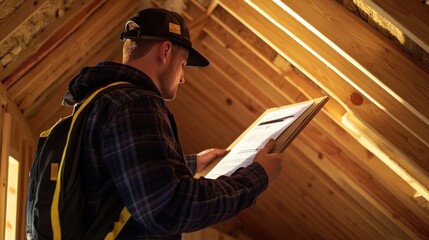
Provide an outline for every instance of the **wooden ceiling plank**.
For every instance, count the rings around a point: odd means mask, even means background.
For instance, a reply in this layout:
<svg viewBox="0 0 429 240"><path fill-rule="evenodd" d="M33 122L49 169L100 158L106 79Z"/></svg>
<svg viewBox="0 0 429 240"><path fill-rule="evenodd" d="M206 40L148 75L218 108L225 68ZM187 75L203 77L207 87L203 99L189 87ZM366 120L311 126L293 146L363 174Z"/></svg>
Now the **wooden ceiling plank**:
<svg viewBox="0 0 429 240"><path fill-rule="evenodd" d="M32 44L27 48L20 52L19 56L12 62L6 66L2 72L0 72L0 79L8 89L13 85L24 75L36 65L40 61L53 51L58 45L83 23L90 14L104 4L106 0L96 1L97 0L92 0L84 4L84 0L81 0L74 3L73 8L62 17L57 20L51 27L52 31L44 31L34 39L32 40Z"/></svg>
<svg viewBox="0 0 429 240"><path fill-rule="evenodd" d="M227 137L233 138L231 134L234 131L230 131L227 126L221 126L217 124L212 124L212 121L208 121L206 120L212 118L216 115L206 109L196 108L192 106L188 106L189 100L175 99L174 102L178 105L170 105L169 107L172 113L174 114L179 131L179 136L184 153L198 153L205 149L216 147L219 148L226 148L227 146L226 142L230 141ZM230 134L221 134L225 132ZM194 112L199 109L198 113Z"/></svg>
<svg viewBox="0 0 429 240"><path fill-rule="evenodd" d="M428 189L425 184L425 182L422 183L414 178L415 172L408 172L404 170L400 163L401 161L397 159L404 158L403 153L399 150L392 144L388 146L373 144L370 139L376 138L373 129L360 121L360 119L352 114L348 114L344 116L343 123L350 129L349 133L355 137L364 146L375 155L376 155L382 160L384 164L388 166L399 176L406 182L409 182L410 186L413 186L413 191L410 198L413 198L415 193L423 194L425 199L429 200L428 195ZM420 167L421 166L414 166L413 170ZM411 145L414 143L410 142L409 144ZM425 151L425 149L421 149L421 151ZM356 129L360 129L357 132ZM425 159L429 159L429 156Z"/></svg>
<svg viewBox="0 0 429 240"><path fill-rule="evenodd" d="M296 70L284 72L283 76L289 83L295 87L297 92L299 92L308 99L314 99L323 96L329 95L321 89L303 74L298 71L300 70L294 69ZM326 114L330 116L332 120L339 122L346 111L342 105L335 99L331 98L325 105L322 110L326 112Z"/></svg>
<svg viewBox="0 0 429 240"><path fill-rule="evenodd" d="M185 154L197 153L205 149L215 147L223 147L222 145L218 144L216 138L213 141L212 138L204 137L199 134L205 134L204 128L200 125L202 125L201 121L197 121L192 118L196 116L189 107L184 104L178 108L174 108L178 105L168 106L174 115L178 129L178 133L181 144L182 149ZM183 101L177 99L173 101L177 103L182 103ZM192 125L192 127L182 127L186 125ZM185 105L187 107L181 107ZM209 133L213 135L213 132ZM192 121L187 121L190 119Z"/></svg>
<svg viewBox="0 0 429 240"><path fill-rule="evenodd" d="M225 41L225 37L221 37L223 41ZM219 33L219 31L214 31L217 33ZM226 45L230 46L227 42ZM206 24L206 26L207 26L207 25ZM252 63L253 63L253 62L252 61Z"/></svg>
<svg viewBox="0 0 429 240"><path fill-rule="evenodd" d="M21 5L9 16L1 22L0 23L0 29L2 29L2 31L0 31L0 45L16 30L18 26L27 20L33 13L37 11L37 9L44 5L47 0L41 0L39 1L23 1Z"/></svg>
<svg viewBox="0 0 429 240"><path fill-rule="evenodd" d="M313 50L333 68L345 75L350 83L356 85L366 97L385 108L387 113L396 119L405 127L409 127L412 133L425 141L426 145L429 146L429 109L426 104L429 100L429 91L426 80L429 79L429 71L421 65L416 64L404 51L370 27L362 20L352 13L346 10L336 2L328 0L314 4L307 1L297 4L293 1L283 0L284 4L300 17L291 15L273 3L258 1L257 5L265 10L293 35L300 39L305 45ZM304 26L308 23L312 26Z"/></svg>
<svg viewBox="0 0 429 240"><path fill-rule="evenodd" d="M102 1L94 1L85 5L73 8L63 17L53 24L52 31L44 31L38 39L34 39L31 48L27 49L21 53L15 61L8 65L3 74L11 74L9 75L1 75L0 73L1 78L6 77L3 81L15 100L15 95L22 91L31 85L31 79L25 79L30 82L20 81L22 77L30 71L41 61L47 56L86 20L91 13L100 7L100 5L104 4L104 0ZM18 91L10 90L15 84L19 84Z"/></svg>
<svg viewBox="0 0 429 240"><path fill-rule="evenodd" d="M423 219L427 218L427 215L422 208L419 213L414 212L409 206L394 196L389 189L396 187L397 186L386 185L381 183L366 170L357 164L359 158L354 161L350 160L350 156L339 147L341 144L334 139L330 138L323 128L307 125L306 131L312 132L311 136L302 135L301 139L305 142L304 143L314 149L320 148L320 144L328 146L331 145L334 149L330 151L325 151L323 157L328 160L332 161L339 170L337 174L332 175L333 178L339 174L346 174L351 180L350 184L362 189L360 193L362 196L366 196L369 200L373 199L378 203L372 202L379 206L380 210L385 211L388 217L411 236L423 236L428 235L429 223ZM317 164L322 168L326 167L321 164Z"/></svg>
<svg viewBox="0 0 429 240"><path fill-rule="evenodd" d="M289 80L291 82L296 85L300 92L301 92L309 98L314 98L320 96L320 90L316 87L299 77L296 72L290 71L286 76ZM356 152L358 156L365 156L365 153L359 153L362 147L361 145L357 146L354 142L349 139L353 137L349 135L344 131L340 132L338 131L334 131L330 133L333 137L343 139L340 143L345 143L341 146L351 152ZM387 153L390 158L398 162L402 166L413 163L411 162L407 163L403 160L408 158L407 156L403 156L403 153L394 146L392 144L388 145L384 143L380 143L376 145L384 152ZM344 109L332 98L324 107L323 111L327 113L332 119L342 125L342 118L345 113ZM423 175L421 170L417 172L413 169L418 169L420 166L414 166L411 168L407 168L412 176L420 176L418 180L426 185L429 184L427 176ZM377 138L375 131L369 131L369 126L361 127L362 131L371 135L372 140ZM381 175L386 173L386 171L382 171L376 175ZM374 161L368 161L368 163L374 164ZM329 132L332 128L326 128ZM362 161L367 158L361 158ZM375 169L380 169L379 167Z"/></svg>
<svg viewBox="0 0 429 240"><path fill-rule="evenodd" d="M228 105L233 105L237 104L242 105L246 112L245 116L251 117L253 118L260 114L265 110L264 103L257 100L251 95L247 92L243 92L242 89L238 88L234 82L236 78L229 78L223 70L220 62L220 66L213 62L212 66L209 68L204 70L204 74L208 77L206 78L212 80L210 84L213 84L217 88L221 89L221 91L228 94L223 101ZM245 121L239 121L240 125L250 124L246 121ZM215 78L209 76L211 76L218 76Z"/></svg>
<svg viewBox="0 0 429 240"><path fill-rule="evenodd" d="M188 27L190 31L193 42L198 42L203 37L203 33L202 30L204 26L207 22L212 12L216 7L217 6L217 2L218 1L214 0L208 3L204 3L208 6L204 6L199 2L195 0L191 0L190 3L191 4L195 5L203 11L204 13L197 16L190 22L188 23Z"/></svg>
<svg viewBox="0 0 429 240"><path fill-rule="evenodd" d="M310 235L328 239L342 239L347 235L351 236L354 234L349 230L344 222L339 222L335 212L330 212L326 207L328 205L323 203L323 195L318 198L314 198L311 196L314 192L309 191L307 185L301 186L294 184L290 184L287 188L289 192L288 197L292 198L293 195L296 204L288 204L291 208L295 209L295 215L300 216L305 219L305 229L312 229ZM287 167L290 167L291 173L288 178L282 180L287 182L294 181L296 183L306 183L305 175L303 175L298 167L292 163ZM278 196L284 192L286 188L281 189L275 194ZM326 216L325 221L320 221L319 216ZM273 214L281 209L276 209L272 209ZM282 205L281 200L278 200L278 206ZM273 203L267 203L272 207ZM263 225L268 223L259 223ZM297 179L301 179L298 182Z"/></svg>
<svg viewBox="0 0 429 240"><path fill-rule="evenodd" d="M273 101L272 101L261 91L253 85L248 84L249 80L245 78L222 59L226 56L222 55L218 55L216 50L211 50L204 46L201 49L205 56L209 58L211 62L211 66L203 70L209 76L220 76L212 80L214 82L211 84L216 84L226 92L228 92L233 96L240 102L251 112L258 114L262 113L267 107L265 106L274 105ZM214 45L213 48L217 48ZM243 87L247 85L247 88Z"/></svg>
<svg viewBox="0 0 429 240"><path fill-rule="evenodd" d="M213 32L217 33L216 29L217 30L223 29L218 33L220 34L226 31L231 35L238 41L248 49L249 49L257 56L261 59L265 61L268 65L272 64L272 61L278 56L277 52L268 45L260 38L254 33L250 30L237 19L226 11L221 5L216 7L211 15L211 19L221 27L217 27L214 23L208 21L207 28L214 29ZM223 40L229 36L225 34L221 34L218 38Z"/></svg>
<svg viewBox="0 0 429 240"><path fill-rule="evenodd" d="M211 116L208 112L203 110L200 115L196 115L194 106L185 104L190 102L187 98L179 97L174 100L174 104L168 104L170 110L174 116L178 127L180 140L184 140L184 145L182 144L183 151L186 153L197 153L205 148L205 146L209 145L209 141L216 142L216 138L201 138L202 135L207 136L206 134L213 134L213 125L207 123L199 118L201 116ZM214 147L215 145L209 146Z"/></svg>
<svg viewBox="0 0 429 240"><path fill-rule="evenodd" d="M27 132L30 135L36 136L33 130L30 126L31 126L28 120L24 117L22 113L13 100L12 100L10 95L2 84L0 82L0 99L4 100L1 105L0 108L7 108L7 112L11 114L13 118L18 120L19 126L23 132Z"/></svg>
<svg viewBox="0 0 429 240"><path fill-rule="evenodd" d="M322 162L321 156L325 155L324 151L330 149L334 149L339 144L337 143L332 143L333 146L328 147L330 146L324 145L326 146L321 149L323 150L318 150L322 152L318 152L312 155L311 154L307 156L311 159L314 159L314 161L321 162L321 164L325 164ZM304 132L300 134L305 134L307 137L307 141L311 141L313 132L312 130L303 130L305 131ZM324 129L328 129L327 128L331 129L332 127L332 123L330 124L325 122L325 123L320 124ZM337 175L338 169L325 173L328 175L331 176ZM314 152L311 150L305 149L301 151L306 154ZM309 144L299 140L300 138L296 140L300 142L301 143L297 146L305 145ZM347 145L351 143L352 142L344 141L343 145ZM340 157L342 158L337 160L339 161L343 161L347 159L348 158ZM349 200L346 200L352 205L353 205L353 201ZM317 118L320 119L323 115L319 114ZM330 139L335 139L335 137L331 135ZM320 143L316 139L314 144ZM299 157L300 161L303 161L303 157ZM348 140L353 142L356 142L352 139ZM368 206L372 206L370 205L366 206L364 206L365 210ZM289 149L286 152L287 156L288 154ZM294 144L291 146L295 146L298 144ZM337 131L334 131L336 134L337 136ZM364 148L363 147L359 145L362 149ZM340 178L343 180L344 182L344 178ZM289 153L290 154L294 155L292 154L294 153ZM286 182L290 182L292 181L288 181ZM322 201L320 202L324 202L326 201ZM359 210L356 211L360 212ZM325 116L324 119L326 118ZM376 239L378 238L373 238Z"/></svg>
<svg viewBox="0 0 429 240"><path fill-rule="evenodd" d="M57 88L51 87L39 97L37 102L30 106L23 114L29 119L31 125L39 132L47 129L61 117L63 117L71 113L71 108L62 106L61 104L66 92L68 89L69 82L78 72L83 66L89 66L101 61L111 60L111 54L114 49L122 48L117 39L112 37L98 43L97 45L100 49L92 48L92 52L88 54L88 59L82 59L82 63L71 65L68 71L60 76L56 81L61 83ZM56 112L63 108L67 109L61 112L66 112L66 115L60 115Z"/></svg>
<svg viewBox="0 0 429 240"><path fill-rule="evenodd" d="M263 46L267 44L262 41L255 43L257 40L253 38L248 38L249 34L246 34L247 38L243 38L238 34L229 34L235 29L240 29L240 33L244 31L243 27L240 27L238 22L233 26L220 25L219 22L223 22L218 17L212 16L215 21L209 21L205 26L205 30L209 36L216 36L216 39L222 39L223 44L238 55L243 57L244 60L250 64L253 69L263 75L268 79L280 90L286 94L287 99L291 102L297 102L328 95L312 82L303 75L298 76L297 72L292 70L290 63L278 54L274 59L268 59L266 55L259 53L258 55L258 50L254 49L253 45ZM339 120L346 111L333 99L330 100L327 106L332 106L328 112L335 115ZM229 14L225 14L222 10L217 9L217 15L221 15L223 21L225 20ZM278 64L286 64L289 66L286 68L282 67L278 67ZM310 87L313 94L308 95L307 93ZM232 28L228 31L225 31L224 28ZM228 20L224 22L232 22L234 21ZM264 47L260 49L268 49ZM306 87L306 91L302 90Z"/></svg>
<svg viewBox="0 0 429 240"><path fill-rule="evenodd" d="M259 229L267 233L266 237L257 239L277 239L282 240L286 236L294 236L294 239L306 239L306 236L313 236L314 238L323 236L327 239L335 239L329 232L325 234L325 228L318 223L318 217L313 217L311 213L307 213L310 209L304 202L302 198L303 194L303 190L297 190L293 185L299 181L303 181L302 176L289 182L288 175L288 171L293 172L296 170L294 165L289 165L289 161L294 161L290 154L286 154L288 163L276 181L272 183L270 187L258 198L256 205L240 214L239 218L245 225L249 225ZM305 158L300 161L307 161ZM281 188L283 184L286 188ZM293 151L297 150L287 149Z"/></svg>
<svg viewBox="0 0 429 240"><path fill-rule="evenodd" d="M196 94L200 95L200 97L195 99L204 99L204 101L195 100L196 103L206 105L215 114L217 114L221 117L218 119L220 123L228 122L231 127L234 127L235 132L240 132L252 122L249 122L256 118L257 115L253 112L249 111L247 107L243 104L233 95L224 90L217 84L212 84L218 80L214 79L201 71L202 70L195 69L187 73L191 75L193 80L190 84Z"/></svg>
<svg viewBox="0 0 429 240"><path fill-rule="evenodd" d="M413 198L416 191L408 184L406 180L400 177L384 163L357 141L354 137L344 130L338 127L322 127L325 126L330 126L331 120L320 113L314 121L322 129L326 132L325 135L329 136L336 141L336 145L344 152L353 153L355 162L360 167L364 169L375 179L388 189L390 193L394 195L399 200L405 204L415 214L425 221L429 223L429 215L417 204ZM395 161L401 158L391 156L400 156L400 151L395 152L387 152ZM415 174L414 172L410 172L411 176ZM342 159L337 161L344 161ZM308 139L312 139L310 136Z"/></svg>
<svg viewBox="0 0 429 240"><path fill-rule="evenodd" d="M23 98L37 97L44 89L53 83L57 83L56 79L61 77L61 71L65 71L69 65L74 63L74 57L78 48L74 47L70 49L70 46L79 46L78 40L83 41L76 36L83 31L78 28L73 31L64 33L60 31L55 34L49 42L56 47L45 51L42 46L39 52L43 51L45 56L41 59L32 62L31 68L24 72L17 83L10 87L9 91L14 97L15 101L22 105ZM91 8L87 15L85 15L83 20L81 15L87 11L78 12L79 8L73 9L71 10L78 14L73 17L76 17L65 23L68 25L76 25L80 27L84 22L89 25L88 23L92 23L95 20L88 21L94 11L100 10L97 8ZM45 84L39 84L41 80Z"/></svg>
<svg viewBox="0 0 429 240"><path fill-rule="evenodd" d="M342 122L337 120L338 125L332 125L332 121L336 121L323 114L325 110L312 121L317 125L325 132L324 135L336 142L335 145L344 152L352 153L355 157L354 162L359 166L364 169L385 187L388 188L390 193L395 195L395 198L401 201L418 216L426 222L429 222L429 216L413 199L415 191L406 181L406 180L400 177L383 162L379 159L356 140L356 137L341 128ZM383 149L392 159L397 160L404 158L400 151L390 152L386 149ZM309 132L316 133L319 131L315 129ZM417 175L417 173L412 171L410 175ZM318 140L314 142L322 143L324 141ZM308 139L313 139L312 137L308 137ZM337 161L343 161L344 159L339 160Z"/></svg>
<svg viewBox="0 0 429 240"><path fill-rule="evenodd" d="M207 16L207 9L197 1L191 0L186 4L186 8L184 12L184 14L189 15L190 19L191 20L189 24L191 24L197 20L201 21L201 18L203 18Z"/></svg>
<svg viewBox="0 0 429 240"><path fill-rule="evenodd" d="M250 37L250 33L248 33L243 37L233 31L239 29L240 33L244 32L245 30L240 23L229 19L227 13L218 8L212 18L215 21L209 21L205 26L205 31L210 35L216 35L227 47L238 55L242 56L248 63L252 65L252 68L264 75L278 88L287 95L288 100L291 102L297 102L328 95L309 80L306 80L304 75L298 76L296 72L292 70L289 62L280 55L270 55L258 52L259 51L252 46L266 46L267 44L261 40L258 41L256 36ZM328 102L328 106L332 105L330 113L336 115L337 119L341 119L341 116L344 115L345 111L333 98ZM306 94L307 91L302 90L304 84L308 91L310 87L313 94L303 97L303 91ZM224 24L219 24L222 22L229 22L235 24L231 26ZM289 67L277 66L280 64L287 64ZM270 47L261 47L259 49L266 49ZM253 52L255 56L253 56L247 52ZM269 57L273 56L275 59L269 59ZM227 31L223 30L227 27ZM233 32L235 34L227 34ZM294 81L290 81L292 77Z"/></svg>
<svg viewBox="0 0 429 240"><path fill-rule="evenodd" d="M314 5L307 3L303 5L285 1L289 6L298 12L318 30L311 31L304 25L304 21L289 14L271 1L255 1L256 6L268 14L283 27L287 29L286 33L295 38L299 39L301 45L312 51L322 61L341 75L348 82L406 128L429 147L429 117L429 109L424 102L429 101L429 89L425 88L426 83L425 79L429 79L429 71L417 67L410 59L403 56L403 50L393 46L387 39L383 41L378 35L374 34L374 30L362 24L360 19L356 20L356 16L348 12L337 3L332 2ZM317 36L318 31L330 38L332 42L322 39ZM332 44L341 48L341 50L335 49ZM325 20L326 16L336 16ZM397 66L397 62L404 63ZM378 67L373 67L375 62ZM311 11L304 9L316 9ZM335 10L331 10L335 6Z"/></svg>
<svg viewBox="0 0 429 240"><path fill-rule="evenodd" d="M428 186L428 170L415 169L413 165L416 163L420 166L426 166L425 156L427 152L421 152L421 149L426 149L425 145L404 129L399 129L400 125L397 125L393 119L370 101L366 99L362 95L362 104L356 104L350 100L352 95L358 91L351 86L322 62L296 42L291 38L275 27L265 18L244 2L236 1L220 1L220 5L226 9L240 20L281 54L290 62L306 75L333 98L343 105L346 110L353 112L372 126L377 125L376 129L380 135L379 138L374 140L378 144L382 144L394 140L400 144L395 146L403 151L407 158L400 159L403 167L408 171L418 173L414 177ZM410 139L419 146L409 146ZM391 126L399 127L392 132ZM417 157L412 155L416 153L421 154Z"/></svg>
<svg viewBox="0 0 429 240"><path fill-rule="evenodd" d="M357 183L352 175L345 169L337 166L336 161L347 161L349 165L354 163L348 157L342 156L335 156L334 152L330 153L323 153L319 150L314 148L313 144L308 145L308 140L312 138L311 136L303 136L302 138L298 138L292 148L296 146L305 154L312 154L315 156L308 158L314 163L344 190L353 200L350 202L358 201L358 205L360 205L375 217L381 223L396 234L396 236L409 236L403 239L408 239L409 237L414 235L411 231L400 223L401 227L396 226L398 221L385 207L384 204L379 202L366 192L367 187L362 188L361 184ZM371 220L370 223L377 225L377 221ZM365 173L363 176L367 177L369 175ZM343 156L344 153L340 152Z"/></svg>
<svg viewBox="0 0 429 240"><path fill-rule="evenodd" d="M231 138L234 132L240 132L237 128L238 125L233 123L226 125L222 123L222 118L230 119L229 115L223 111L219 110L217 103L215 103L214 99L208 99L205 97L201 96L194 86L188 85L184 90L182 94L187 97L182 97L186 106L186 108L181 105L175 110L176 114L185 110L187 110L187 115L185 115L184 121L190 124L186 124L187 127L193 128L195 132L205 136L211 135L213 140L217 138L223 140ZM200 104L202 99L204 99L204 103ZM227 145L225 142L221 145Z"/></svg>
<svg viewBox="0 0 429 240"><path fill-rule="evenodd" d="M347 236L352 236L355 230L350 230L345 222L341 222L340 217L335 214L339 208L343 210L342 203L334 201L329 191L319 192L312 184L318 176L309 176L310 173L300 167L298 162L303 162L308 163L307 156L298 155L296 148L289 148L285 153L287 164L279 177L267 191L259 198L258 203L254 208L261 210L256 213L252 211L251 216L259 225L272 227L272 225L279 225L276 231L277 239L282 239L282 237L289 235L281 229L283 224L290 225L289 221L296 221L300 226L307 236L312 236L315 238L338 239L343 239ZM331 210L325 196L329 198L331 202L338 203L337 210ZM348 211L349 217L349 221L355 218L352 212ZM279 214L274 220L268 217ZM320 221L320 216L324 216L324 220ZM318 175L322 174L319 169ZM300 156L299 158L294 156Z"/></svg>
<svg viewBox="0 0 429 240"><path fill-rule="evenodd" d="M177 124L179 127L179 133L187 130L192 130L189 134L192 138L204 136L210 136L210 138L204 137L195 142L190 142L186 138L186 144L183 145L185 152L198 152L206 148L217 147L222 147L226 148L229 142L231 142L235 137L234 135L239 131L236 127L237 125L232 123L227 125L223 123L222 118L228 119L228 115L216 106L215 99L207 99L208 95L199 92L189 83L179 89L179 93L175 100L168 103L168 105L175 117ZM195 81L201 80L196 78Z"/></svg>
<svg viewBox="0 0 429 240"><path fill-rule="evenodd" d="M117 2L109 1L97 11L89 17L85 24L69 37L65 40L47 56L43 63L37 65L32 69L16 84L9 90L14 97L14 99L24 111L36 101L40 95L44 93L48 87L62 84L57 80L67 71L70 64L74 64L86 56L97 47L98 42L105 38L110 38L113 31L118 30L118 26L122 24L114 20L117 19L122 19L125 15L129 15L137 8L138 4L134 4L134 8L130 6L130 2L124 1ZM75 46L72 48L69 46Z"/></svg>
<svg viewBox="0 0 429 240"><path fill-rule="evenodd" d="M363 0L366 4L372 8L390 22L402 32L409 37L427 52L429 53L429 24L427 20L429 16L429 8L425 7L422 1L385 0Z"/></svg>
<svg viewBox="0 0 429 240"><path fill-rule="evenodd" d="M243 39L237 34L231 34L232 29L242 28L243 27L230 26L231 30L225 32L225 26L221 26L217 21L209 21L204 28L205 32L214 39L221 43L231 52L235 55L238 56L257 73L265 79L280 92L291 102L295 102L302 96L300 92L296 91L295 87L291 86L279 73L282 72L271 62L276 60L269 59L264 55L257 53L257 50L252 47L252 43L255 44L256 39L249 40L249 38ZM287 64L286 71L291 69L290 64L284 59L283 66ZM264 49L267 49L267 44L262 41L256 43L260 46L265 45ZM276 55L275 59L279 59L278 55Z"/></svg>
<svg viewBox="0 0 429 240"><path fill-rule="evenodd" d="M325 127L323 128L327 135L336 140L338 147L344 151L351 153L356 157L355 163L366 170L377 179L382 182L387 186L390 186L391 191L395 191L399 190L402 194L406 194L408 198L412 198L414 192L410 185L404 181L385 164L376 157L372 152L367 149L351 134L342 127L341 129L342 123L337 123L335 127ZM319 114L314 122L321 127L324 126L331 126L333 120L327 117L323 114ZM341 138L341 141L337 140ZM400 199L400 196L396 197Z"/></svg>
<svg viewBox="0 0 429 240"><path fill-rule="evenodd" d="M202 43L208 48L224 57L224 61L233 68L237 70L246 80L247 84L242 86L247 88L251 85L263 93L265 93L265 96L260 95L257 97L264 97L269 99L275 104L265 107L270 107L281 106L287 104L285 93L281 92L272 84L270 80L261 75L249 66L245 59L240 56L229 49L224 47L219 46L219 42L215 41L212 36L211 38L205 38Z"/></svg>
<svg viewBox="0 0 429 240"><path fill-rule="evenodd" d="M375 206L379 205L368 200L364 193L362 196L358 191L365 191L354 183L354 181L336 166L333 163L330 156L322 156L320 150L316 150L307 144L306 139L312 138L307 133L304 139L300 138L297 139L296 143L291 146L292 149L299 149L299 154L296 155L295 150L292 154L298 156L297 157L302 165L299 169L306 168L317 175L317 170L325 172L324 177L319 177L320 180L325 182L325 184L331 188L327 190L341 199L340 203L345 203L350 210L346 211L354 221L358 221L362 224L370 224L374 230L375 229L387 238L390 238L387 236L398 237L402 239L411 239L410 236L394 223L392 223L390 214L383 213ZM306 154L308 161L302 161L302 154ZM334 161L351 161L345 157ZM312 185L312 189L318 189L318 187ZM321 201L329 204L332 201ZM361 221L365 221L367 223L362 223ZM380 237L372 239L381 239ZM339 211L334 208L334 211Z"/></svg>
<svg viewBox="0 0 429 240"><path fill-rule="evenodd" d="M304 176L305 181L299 181L295 183L298 191L304 191L302 200L304 200L306 205L311 208L310 212L317 218L317 216L328 216L325 220L325 228L329 228L329 226L336 226L329 229L333 232L338 231L341 235L335 239L353 238L372 239L379 239L391 235L391 231L388 229L379 225L375 227L370 224L373 222L372 216L341 189L330 177L324 173L314 164L302 161L302 152L296 156L299 161L293 161L296 165L298 170L293 173L289 172L289 182L296 178L294 175L299 174ZM317 157L314 161L320 161Z"/></svg>
<svg viewBox="0 0 429 240"><path fill-rule="evenodd" d="M221 38L224 39L226 38Z"/></svg>

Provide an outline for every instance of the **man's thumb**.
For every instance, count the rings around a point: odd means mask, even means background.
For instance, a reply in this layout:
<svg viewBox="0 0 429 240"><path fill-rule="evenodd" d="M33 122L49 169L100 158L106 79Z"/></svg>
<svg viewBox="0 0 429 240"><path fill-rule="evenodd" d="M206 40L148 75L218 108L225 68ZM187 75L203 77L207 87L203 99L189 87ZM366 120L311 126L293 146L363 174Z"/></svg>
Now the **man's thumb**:
<svg viewBox="0 0 429 240"><path fill-rule="evenodd" d="M268 153L270 153L272 149L273 149L275 145L275 141L274 139L270 139L263 148L262 150L261 148L261 152Z"/></svg>

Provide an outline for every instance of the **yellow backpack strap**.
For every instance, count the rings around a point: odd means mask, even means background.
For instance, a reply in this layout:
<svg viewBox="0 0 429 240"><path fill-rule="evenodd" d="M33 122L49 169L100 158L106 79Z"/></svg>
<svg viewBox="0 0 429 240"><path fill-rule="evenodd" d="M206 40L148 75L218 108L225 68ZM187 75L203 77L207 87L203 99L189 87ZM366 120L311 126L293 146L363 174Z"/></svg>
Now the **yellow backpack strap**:
<svg viewBox="0 0 429 240"><path fill-rule="evenodd" d="M68 134L66 144L63 151L62 157L59 168L58 175L53 198L51 208L51 221L53 233L53 240L61 240L62 236L61 231L61 226L58 205L59 207L59 198L61 190L61 184L62 182L61 177L61 173L63 170L63 165L66 153L67 148L69 144L70 136L74 127L77 118L83 110L94 98L97 94L106 89L110 87L122 84L131 84L127 82L116 82L99 89L90 95L72 116L72 122ZM49 131L44 134L49 134Z"/></svg>
<svg viewBox="0 0 429 240"><path fill-rule="evenodd" d="M131 216L130 212L124 207L120 214L118 221L116 221L113 225L112 231L111 231L106 235L105 240L113 240L117 237L124 226L130 218Z"/></svg>

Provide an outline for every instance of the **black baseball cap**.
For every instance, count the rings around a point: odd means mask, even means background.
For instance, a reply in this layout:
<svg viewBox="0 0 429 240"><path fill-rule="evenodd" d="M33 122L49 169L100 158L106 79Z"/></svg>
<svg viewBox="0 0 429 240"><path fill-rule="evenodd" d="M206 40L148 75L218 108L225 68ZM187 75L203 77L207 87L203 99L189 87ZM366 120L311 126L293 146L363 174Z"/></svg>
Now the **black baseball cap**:
<svg viewBox="0 0 429 240"><path fill-rule="evenodd" d="M192 47L192 44L189 31L182 17L178 13L164 9L158 8L147 8L136 13L125 25L125 31L121 35L121 40L130 39L146 39L169 40L184 47L189 50L189 54L187 62L187 66L199 66L204 67L209 65L209 61L200 53ZM129 29L129 23L135 23L139 28L132 30Z"/></svg>

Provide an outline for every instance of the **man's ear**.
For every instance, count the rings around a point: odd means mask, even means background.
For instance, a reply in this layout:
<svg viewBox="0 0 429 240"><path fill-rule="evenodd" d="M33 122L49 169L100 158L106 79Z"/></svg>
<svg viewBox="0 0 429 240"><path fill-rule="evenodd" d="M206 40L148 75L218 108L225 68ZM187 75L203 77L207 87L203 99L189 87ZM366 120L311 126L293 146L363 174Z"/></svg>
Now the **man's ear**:
<svg viewBox="0 0 429 240"><path fill-rule="evenodd" d="M169 41L163 41L160 45L159 51L159 55L162 62L165 63L166 63L171 56L172 54L172 43Z"/></svg>

